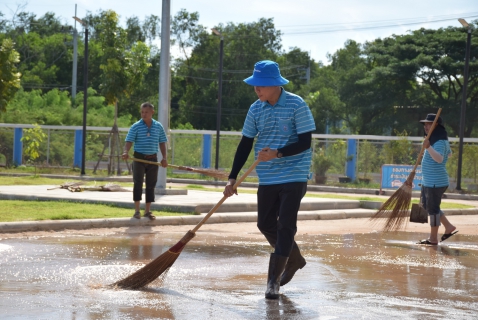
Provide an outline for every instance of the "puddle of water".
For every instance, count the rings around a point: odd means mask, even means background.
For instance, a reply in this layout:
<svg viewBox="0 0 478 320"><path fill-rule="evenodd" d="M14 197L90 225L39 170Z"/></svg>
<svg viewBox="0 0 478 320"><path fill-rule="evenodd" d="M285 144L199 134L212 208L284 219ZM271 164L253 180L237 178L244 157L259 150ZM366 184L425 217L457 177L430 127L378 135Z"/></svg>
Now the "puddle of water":
<svg viewBox="0 0 478 320"><path fill-rule="evenodd" d="M184 235L179 233L123 234L104 236L65 236L59 233L54 237L0 240L0 313L2 319L101 319L105 318L145 319L149 318L172 319L350 319L362 318L439 319L477 319L478 305L478 236L456 235L452 241L436 247L425 247L414 244L418 234L404 232L389 234L306 235L297 237L307 261L306 267L299 271L289 284L281 288L281 298L276 301L265 301L264 295L270 249L266 242L251 241L243 237L202 235L190 241L161 284L157 282L140 291L110 289L105 286L125 277L175 244Z"/></svg>

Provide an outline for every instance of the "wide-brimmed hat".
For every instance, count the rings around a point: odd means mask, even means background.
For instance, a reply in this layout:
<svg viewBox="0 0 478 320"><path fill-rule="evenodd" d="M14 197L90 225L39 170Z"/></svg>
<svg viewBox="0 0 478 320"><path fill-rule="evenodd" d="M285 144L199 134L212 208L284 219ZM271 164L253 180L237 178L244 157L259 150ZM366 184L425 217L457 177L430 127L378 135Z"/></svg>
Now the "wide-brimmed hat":
<svg viewBox="0 0 478 320"><path fill-rule="evenodd" d="M280 86L289 83L289 81L281 76L279 66L276 62L268 60L264 60L256 63L254 67L253 75L245 79L244 78L244 82L252 86Z"/></svg>
<svg viewBox="0 0 478 320"><path fill-rule="evenodd" d="M431 114L427 114L426 118L422 120L421 120L418 122L425 123L430 122L434 122L436 115L437 114L435 114L429 113ZM441 117L438 117L437 124L438 124L442 125L443 121Z"/></svg>

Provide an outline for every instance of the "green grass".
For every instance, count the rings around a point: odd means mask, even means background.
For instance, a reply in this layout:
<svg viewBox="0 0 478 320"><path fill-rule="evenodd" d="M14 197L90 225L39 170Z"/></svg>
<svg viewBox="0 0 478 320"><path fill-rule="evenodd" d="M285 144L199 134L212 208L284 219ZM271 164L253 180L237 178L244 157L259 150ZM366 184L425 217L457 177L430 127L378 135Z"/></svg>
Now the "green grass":
<svg viewBox="0 0 478 320"><path fill-rule="evenodd" d="M28 221L51 220L86 219L115 218L128 217L132 217L134 210L133 208L121 208L110 205L98 204L90 204L61 201L31 201L9 200L1 200L2 213L0 215L0 222ZM159 216L171 216L192 215L195 213L186 213L162 211L154 211L154 215Z"/></svg>
<svg viewBox="0 0 478 320"><path fill-rule="evenodd" d="M16 177L8 176L0 176L0 185L8 185L6 186L13 185L59 185L68 182L58 179L54 179L37 176L14 176ZM81 180L71 180L70 182L78 182Z"/></svg>
<svg viewBox="0 0 478 320"><path fill-rule="evenodd" d="M357 182L341 183L337 181L332 181L330 178L325 185L326 186L342 187L349 188L361 188L376 189L380 189L380 183L374 182L367 183L363 182Z"/></svg>
<svg viewBox="0 0 478 320"><path fill-rule="evenodd" d="M440 206L441 209L465 209L476 208L473 206L467 205L458 203L446 202L442 202ZM419 203L419 201L417 200L412 200L412 203Z"/></svg>
<svg viewBox="0 0 478 320"><path fill-rule="evenodd" d="M195 185L189 184L191 185L188 185L187 184L186 189L191 189L206 190L206 189L207 188L202 185Z"/></svg>
<svg viewBox="0 0 478 320"><path fill-rule="evenodd" d="M30 166L19 166L21 167L9 168L0 167L0 173L21 174L31 174L32 176L36 175L47 174L53 174L64 175L79 176L81 171L77 168L52 168L54 167L37 168L36 173L34 167ZM167 178L194 179L210 181L214 181L216 178L205 175L197 173L182 171L174 169L174 174L172 168L167 168ZM95 173L90 169L85 169L86 176L104 178L109 176L107 170L99 170ZM250 182L258 182L258 177L248 177L243 181ZM128 171L122 171L122 176L128 175Z"/></svg>
<svg viewBox="0 0 478 320"><path fill-rule="evenodd" d="M84 186L96 186L104 185L108 183L112 183L126 187L133 187L133 182L118 182L114 181L110 182L106 181L90 181L75 179L63 179L51 178L36 176L19 176L15 177L9 176L0 176L0 185L8 186L11 185L55 185L59 186L66 183L75 182L82 182Z"/></svg>
<svg viewBox="0 0 478 320"><path fill-rule="evenodd" d="M35 174L39 175L40 174L50 174L73 175L80 175L81 171L79 168L71 168L48 166L43 167L41 166L36 167L29 165L25 165L27 166L9 167L8 168L4 167L0 168L0 172L11 173L25 173L34 175ZM98 169L95 174L92 169L86 169L84 173L89 176L108 177L108 171L103 169ZM121 175L128 175L128 171L123 171Z"/></svg>

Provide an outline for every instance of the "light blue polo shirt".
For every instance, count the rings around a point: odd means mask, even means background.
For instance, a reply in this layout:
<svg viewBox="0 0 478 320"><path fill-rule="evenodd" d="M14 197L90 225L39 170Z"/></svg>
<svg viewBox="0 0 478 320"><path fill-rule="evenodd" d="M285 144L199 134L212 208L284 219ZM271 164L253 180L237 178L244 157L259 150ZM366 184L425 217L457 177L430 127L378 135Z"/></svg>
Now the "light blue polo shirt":
<svg viewBox="0 0 478 320"><path fill-rule="evenodd" d="M127 134L125 141L134 143L134 151L143 154L148 155L157 154L159 151L159 143L167 142L167 138L163 127L161 123L153 119L150 129L142 119L132 125Z"/></svg>
<svg viewBox="0 0 478 320"><path fill-rule="evenodd" d="M446 169L446 165L448 158L451 153L451 149L448 140L438 140L433 144L432 148L444 157L442 163L439 163L434 160L426 149L422 160L421 164L423 183L422 181L423 186L428 187L444 187L449 185L449 179L448 174Z"/></svg>
<svg viewBox="0 0 478 320"><path fill-rule="evenodd" d="M246 118L242 132L243 135L250 138L258 137L254 147L256 160L259 151L266 147L273 149L277 149L289 145L298 141L298 134L314 131L316 129L314 120L310 109L302 98L294 94L288 92L283 89L277 103L273 106L266 102L257 101L251 105ZM307 182L309 174L312 154L311 149L308 149L299 154L280 158L276 158L266 162L260 162L256 168L260 185L270 185L294 182Z"/></svg>

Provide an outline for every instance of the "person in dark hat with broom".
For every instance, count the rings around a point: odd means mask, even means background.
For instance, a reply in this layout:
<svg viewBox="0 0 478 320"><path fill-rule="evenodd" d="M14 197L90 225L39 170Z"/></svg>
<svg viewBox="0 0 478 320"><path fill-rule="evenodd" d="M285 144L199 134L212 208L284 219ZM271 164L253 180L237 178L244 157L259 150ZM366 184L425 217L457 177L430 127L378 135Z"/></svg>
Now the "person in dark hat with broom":
<svg viewBox="0 0 478 320"><path fill-rule="evenodd" d="M442 196L446 190L449 184L449 179L446 167L447 160L451 155L451 151L446 130L443 124L442 118L438 117L436 126L428 140L424 140L423 144L425 151L421 164L423 181L422 180L421 197L422 205L427 211L429 215L431 229L429 238L419 241L418 244L433 245L438 245L438 229L442 223L445 228L445 232L441 238L442 242L458 232L455 226L451 224L440 209ZM420 120L424 127L425 135L427 135L436 116L435 114L428 114L424 120Z"/></svg>
<svg viewBox="0 0 478 320"><path fill-rule="evenodd" d="M306 262L294 240L297 229L297 216L301 201L306 192L311 162L311 143L312 133L315 129L315 123L310 109L301 97L286 91L281 87L290 81L281 76L279 66L276 62L266 60L255 63L253 74L243 81L252 86L259 99L250 106L242 132L242 138L237 148L228 182L223 193L228 197L238 193L232 189L238 174L245 163L253 147L254 138L258 137L254 147L256 158L261 161L256 168L259 179L259 185L257 194L258 204L258 219L257 226L274 249L270 256L267 284L265 297L269 299L278 299L280 286L287 284L298 270L305 266Z"/></svg>

